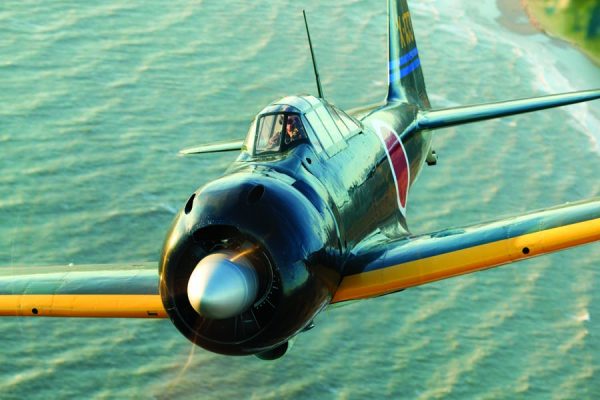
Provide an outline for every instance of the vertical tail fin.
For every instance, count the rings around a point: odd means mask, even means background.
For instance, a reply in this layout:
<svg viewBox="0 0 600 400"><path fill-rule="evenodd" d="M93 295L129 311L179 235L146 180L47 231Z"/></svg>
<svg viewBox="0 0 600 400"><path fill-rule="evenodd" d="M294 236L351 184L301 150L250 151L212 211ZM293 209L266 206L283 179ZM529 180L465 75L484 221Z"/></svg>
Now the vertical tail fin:
<svg viewBox="0 0 600 400"><path fill-rule="evenodd" d="M413 103L424 109L430 109L430 104L426 91L425 84L408 6L406 0L388 0L388 29L389 69L389 84L387 102L408 102Z"/></svg>

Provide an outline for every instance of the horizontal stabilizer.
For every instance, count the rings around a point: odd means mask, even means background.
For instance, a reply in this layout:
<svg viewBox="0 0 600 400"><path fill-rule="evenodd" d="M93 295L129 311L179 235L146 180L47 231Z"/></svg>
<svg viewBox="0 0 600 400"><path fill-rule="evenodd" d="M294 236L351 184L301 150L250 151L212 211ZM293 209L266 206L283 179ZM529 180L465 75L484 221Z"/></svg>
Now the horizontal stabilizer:
<svg viewBox="0 0 600 400"><path fill-rule="evenodd" d="M158 290L158 269L156 263L138 264L35 267L0 267L0 316L66 317L145 318L167 318Z"/></svg>
<svg viewBox="0 0 600 400"><path fill-rule="evenodd" d="M438 110L426 111L421 113L417 120L417 129L435 129L448 127L490 119L530 112L598 99L600 98L600 89L590 90L532 98L501 102L467 106Z"/></svg>
<svg viewBox="0 0 600 400"><path fill-rule="evenodd" d="M229 141L207 144L180 150L179 154L182 155L200 154L207 153L211 153L231 151L239 151L243 148L244 140L233 140Z"/></svg>
<svg viewBox="0 0 600 400"><path fill-rule="evenodd" d="M384 240L364 246L348 260L341 283L331 302L337 302L378 296L431 282L498 266L524 259L600 240L600 198L566 205L474 226L446 230L434 233L392 241Z"/></svg>

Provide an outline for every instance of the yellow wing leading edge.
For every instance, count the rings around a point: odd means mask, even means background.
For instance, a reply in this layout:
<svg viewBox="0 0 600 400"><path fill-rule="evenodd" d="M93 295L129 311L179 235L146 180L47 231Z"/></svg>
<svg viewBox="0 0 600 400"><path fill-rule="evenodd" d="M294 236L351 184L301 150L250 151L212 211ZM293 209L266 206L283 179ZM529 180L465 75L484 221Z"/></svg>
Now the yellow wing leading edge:
<svg viewBox="0 0 600 400"><path fill-rule="evenodd" d="M163 318L167 317L158 292L158 279L157 268L154 263L143 264L86 266L20 267L4 268L0 269L0 316L91 317L124 318Z"/></svg>
<svg viewBox="0 0 600 400"><path fill-rule="evenodd" d="M431 282L498 266L524 259L600 240L600 198L581 202L465 228L447 230L435 233L395 241L375 243L371 246L366 246L349 262L340 285L334 296L332 303L378 296Z"/></svg>

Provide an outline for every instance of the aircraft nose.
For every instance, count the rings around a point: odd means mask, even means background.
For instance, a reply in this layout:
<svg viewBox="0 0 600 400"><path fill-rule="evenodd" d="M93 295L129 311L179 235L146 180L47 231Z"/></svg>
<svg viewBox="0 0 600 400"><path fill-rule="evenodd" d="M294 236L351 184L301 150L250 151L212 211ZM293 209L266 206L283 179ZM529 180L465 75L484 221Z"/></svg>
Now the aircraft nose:
<svg viewBox="0 0 600 400"><path fill-rule="evenodd" d="M187 288L188 299L193 308L203 317L214 319L223 319L232 317L240 314L250 307L256 299L259 285L257 273L249 262L241 255L237 255L232 252L217 252L207 256L199 262L190 276Z"/></svg>

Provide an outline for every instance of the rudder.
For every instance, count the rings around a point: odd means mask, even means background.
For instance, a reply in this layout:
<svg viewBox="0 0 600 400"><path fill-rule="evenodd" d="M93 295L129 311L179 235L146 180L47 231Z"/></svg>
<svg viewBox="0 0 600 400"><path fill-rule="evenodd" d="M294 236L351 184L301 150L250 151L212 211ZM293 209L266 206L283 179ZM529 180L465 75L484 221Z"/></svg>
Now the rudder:
<svg viewBox="0 0 600 400"><path fill-rule="evenodd" d="M414 35L410 14L406 0L388 0L388 20L389 82L387 102L407 102L416 104L422 109L429 109L430 105L426 90L416 42Z"/></svg>

